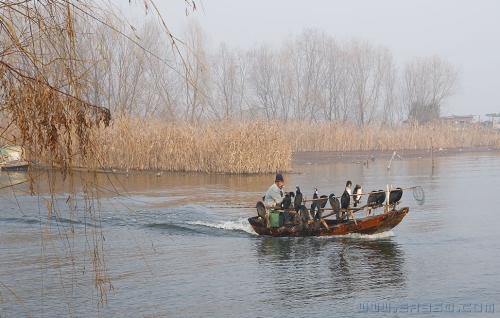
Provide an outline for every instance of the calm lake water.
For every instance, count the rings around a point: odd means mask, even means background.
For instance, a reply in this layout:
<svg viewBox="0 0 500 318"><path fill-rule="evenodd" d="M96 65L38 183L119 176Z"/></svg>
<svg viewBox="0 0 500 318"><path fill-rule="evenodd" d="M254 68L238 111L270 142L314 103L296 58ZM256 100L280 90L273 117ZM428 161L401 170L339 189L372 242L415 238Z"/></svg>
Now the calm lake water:
<svg viewBox="0 0 500 318"><path fill-rule="evenodd" d="M500 176L500 152L492 152L436 158L433 172L429 158L396 160L387 172L388 160L376 160L367 167L357 163L293 166L294 173L285 174L285 190L292 191L297 183L308 198L312 198L312 188L318 188L319 194L342 193L346 180L361 184L365 191L384 189L388 184L397 187L421 186L425 192L425 205L419 206L409 189L403 196L403 206L410 206L410 212L402 222L390 232L372 236L353 235L325 238L269 238L256 236L246 218L255 215L254 205L273 182L274 175L242 176L164 173L159 178L153 173L100 175L102 215L84 215L85 203L82 197L75 197L79 213L70 214L67 205L69 182L55 179L56 213L48 217L46 208L47 190L42 184L34 188L40 195L28 196L26 183L0 190L3 205L0 211L0 317L352 317L387 317L426 316L491 317L500 311L500 218L496 198ZM107 284L107 305L97 309L98 299L92 263L95 244L99 249L103 242L104 258L112 288ZM26 173L1 171L0 176L1 186L26 180ZM93 240L101 234L96 219L101 223L104 242Z"/></svg>

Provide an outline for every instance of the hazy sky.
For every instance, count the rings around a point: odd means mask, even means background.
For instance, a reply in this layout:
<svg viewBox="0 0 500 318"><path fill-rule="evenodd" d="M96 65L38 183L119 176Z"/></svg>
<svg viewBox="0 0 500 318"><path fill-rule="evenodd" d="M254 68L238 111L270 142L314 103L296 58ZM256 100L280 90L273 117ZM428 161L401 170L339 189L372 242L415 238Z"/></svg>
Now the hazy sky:
<svg viewBox="0 0 500 318"><path fill-rule="evenodd" d="M199 9L186 18L184 12L184 0L156 0L155 2L171 30L177 35L189 17L196 17L216 48L222 41L230 46L246 49L265 42L274 44L279 47L283 39L291 33L298 34L305 28L318 28L324 30L330 35L340 40L356 38L367 40L374 45L384 45L392 52L399 70L405 61L417 56L429 57L436 54L451 62L459 69L461 76L461 91L450 99L444 109L444 115L471 115L481 116L481 120L486 119L485 113L500 112L500 0L245 0L195 0Z"/></svg>

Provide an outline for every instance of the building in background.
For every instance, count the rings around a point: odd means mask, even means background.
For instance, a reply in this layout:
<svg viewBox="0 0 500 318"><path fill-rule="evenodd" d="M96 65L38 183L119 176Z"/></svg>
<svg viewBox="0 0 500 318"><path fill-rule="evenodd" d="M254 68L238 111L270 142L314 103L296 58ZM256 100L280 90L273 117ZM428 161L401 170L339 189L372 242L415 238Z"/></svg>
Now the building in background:
<svg viewBox="0 0 500 318"><path fill-rule="evenodd" d="M474 121L473 117L475 116L473 115L466 115L460 116L456 115L452 115L450 116L446 116L438 118L443 122L448 123L455 125L459 125L463 126L465 125L472 124Z"/></svg>

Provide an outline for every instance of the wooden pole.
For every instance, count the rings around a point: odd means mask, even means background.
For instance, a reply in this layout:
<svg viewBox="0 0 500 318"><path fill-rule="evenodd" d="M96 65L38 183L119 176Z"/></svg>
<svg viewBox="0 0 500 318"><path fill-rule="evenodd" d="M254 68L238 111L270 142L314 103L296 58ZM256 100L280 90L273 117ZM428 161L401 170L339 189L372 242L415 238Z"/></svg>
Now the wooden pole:
<svg viewBox="0 0 500 318"><path fill-rule="evenodd" d="M361 193L359 195L362 195L360 196L367 195L374 193L379 193L386 192L386 190L381 190L383 191L376 191ZM315 199L303 200L303 202L318 201L327 199L329 198L317 198L319 199ZM418 186L412 186L414 187L401 188L401 190L408 190L416 188ZM357 196L358 194L354 193L349 196ZM390 191L395 190L397 190L392 188L391 187ZM341 198L341 196L334 196L337 198Z"/></svg>
<svg viewBox="0 0 500 318"><path fill-rule="evenodd" d="M394 151L389 164L387 170L389 171L393 160L396 154L396 151Z"/></svg>
<svg viewBox="0 0 500 318"><path fill-rule="evenodd" d="M390 194L389 185L387 185L386 200L385 208L384 209L384 213L387 213L389 209L389 202Z"/></svg>
<svg viewBox="0 0 500 318"><path fill-rule="evenodd" d="M357 225L357 221L356 218L355 218L353 213L351 212L353 211L348 211L348 212L351 216L355 224L356 225Z"/></svg>
<svg viewBox="0 0 500 318"><path fill-rule="evenodd" d="M431 156L432 172L434 171L434 163L433 148L434 148L432 142L432 137L431 140L431 150L430 148Z"/></svg>

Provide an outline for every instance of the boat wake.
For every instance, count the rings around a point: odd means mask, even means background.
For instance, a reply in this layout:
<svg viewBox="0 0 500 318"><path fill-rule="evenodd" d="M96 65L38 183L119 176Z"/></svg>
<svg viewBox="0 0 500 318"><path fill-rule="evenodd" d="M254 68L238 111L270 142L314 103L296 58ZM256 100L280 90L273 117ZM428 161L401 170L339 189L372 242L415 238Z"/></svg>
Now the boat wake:
<svg viewBox="0 0 500 318"><path fill-rule="evenodd" d="M227 230L232 231L242 231L254 235L258 235L253 229L246 218L239 218L234 220L221 220L199 221L186 221L181 223L193 226L201 226L211 228ZM336 238L360 240L377 240L389 238L395 236L394 231L389 231L370 235L366 234L352 233L344 235L319 237L320 239L325 238Z"/></svg>
<svg viewBox="0 0 500 318"><path fill-rule="evenodd" d="M221 229L233 231L243 231L248 233L257 235L251 226L246 218L237 218L239 219L231 220L205 221L186 221L185 223L190 225L205 226L207 227Z"/></svg>
<svg viewBox="0 0 500 318"><path fill-rule="evenodd" d="M366 234L352 233L344 235L340 235L337 237L348 238L356 239L371 240L375 240L389 238L395 236L394 232L392 231L387 231L385 232L373 234Z"/></svg>

